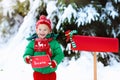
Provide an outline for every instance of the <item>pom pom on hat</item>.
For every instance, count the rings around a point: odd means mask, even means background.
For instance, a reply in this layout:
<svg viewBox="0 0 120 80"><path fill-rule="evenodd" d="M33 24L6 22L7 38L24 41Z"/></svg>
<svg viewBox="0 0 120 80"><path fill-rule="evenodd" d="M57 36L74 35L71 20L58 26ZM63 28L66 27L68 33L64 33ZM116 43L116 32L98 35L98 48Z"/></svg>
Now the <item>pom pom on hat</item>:
<svg viewBox="0 0 120 80"><path fill-rule="evenodd" d="M47 19L45 15L41 15L39 18L39 19L36 24L36 28L41 24L46 24L49 28L51 31L51 23L50 19Z"/></svg>

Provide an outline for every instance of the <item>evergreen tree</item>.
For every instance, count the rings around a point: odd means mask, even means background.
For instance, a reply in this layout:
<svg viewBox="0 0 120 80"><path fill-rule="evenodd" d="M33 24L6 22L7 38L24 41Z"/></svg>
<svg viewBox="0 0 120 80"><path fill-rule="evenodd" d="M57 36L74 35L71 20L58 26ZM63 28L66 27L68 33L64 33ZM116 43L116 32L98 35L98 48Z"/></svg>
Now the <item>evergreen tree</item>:
<svg viewBox="0 0 120 80"><path fill-rule="evenodd" d="M41 2L42 5L36 10L36 13L39 13L36 18L36 20L38 19L41 14L47 15L52 21L53 23L53 32L59 34L58 39L58 40L62 45L64 50L65 56L66 56L71 59L72 57L76 57L74 58L77 59L80 57L80 52L78 51L74 51L70 50L68 44L69 46L70 41L68 42L66 42L65 32L68 30L77 30L79 35L96 36L105 37L109 37L118 38L120 42L120 14L119 16L120 10L120 1L118 0L58 0L58 2L55 1L50 1L46 2L43 0ZM9 12L4 13L5 11L6 10L2 9L3 5L1 6L0 7L0 19L1 17L0 23L0 37L2 38L1 36L5 36L8 34L10 37L11 33L8 31L11 31L10 26L14 27L15 23L17 23L18 24L16 19L16 15L18 15L21 17L27 16L26 15L32 6L31 7L32 2L31 1L33 0L24 0L26 1L21 3L17 0L16 1L16 5L11 5L10 10L7 11ZM110 57L112 57L116 58L117 61L120 61L120 56L118 59L118 56L113 56L113 54L99 53L98 56L98 61L99 61L103 62L105 66L110 64ZM7 0L1 0L0 4L2 4L3 1L9 1ZM9 25L3 25L3 23L7 24ZM13 31L16 31L16 29L13 29ZM52 2L52 5L48 5L51 3ZM17 28L18 30L18 27L21 25L18 25ZM34 31L30 33L32 33L35 31L31 30L32 31ZM1 40L5 41L3 39ZM5 33L8 32L7 34ZM8 36L6 39L7 40ZM11 1L13 0L9 0ZM20 24L22 23L18 23ZM2 32L2 35L1 34ZM120 52L119 53L120 55Z"/></svg>
<svg viewBox="0 0 120 80"><path fill-rule="evenodd" d="M92 0L91 2L85 5L78 6L76 3L72 3L74 2L73 0L71 4L69 0L69 2L67 2L67 5L65 4L58 4L58 12L59 11L60 11L59 9L63 10L62 12L61 10L61 14L60 18L56 15L58 18L58 23L56 28L57 32L58 33L60 34L58 39L61 43L65 49L64 51L65 55L70 57L75 56L76 59L80 57L80 52L75 52L68 49L68 43L66 43L66 39L64 35L66 30L77 30L79 35L87 35L92 36L107 37L118 38L120 42L120 21L119 23L120 17L119 15L120 9L119 7L120 1L116 0L110 0L106 1L100 0ZM105 66L110 64L110 57L113 55L103 53L99 53L98 56L98 61L101 61ZM115 57L117 61L120 61L120 59L118 59L118 55L117 57ZM63 8L61 9L60 5L63 5ZM65 3L66 3L66 0L65 1Z"/></svg>

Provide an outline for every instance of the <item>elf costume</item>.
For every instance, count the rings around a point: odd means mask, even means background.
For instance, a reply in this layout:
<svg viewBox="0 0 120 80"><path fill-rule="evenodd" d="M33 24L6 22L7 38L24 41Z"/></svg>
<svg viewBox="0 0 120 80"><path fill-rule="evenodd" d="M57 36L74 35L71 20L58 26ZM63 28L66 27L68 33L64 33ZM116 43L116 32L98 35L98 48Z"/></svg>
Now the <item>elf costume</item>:
<svg viewBox="0 0 120 80"><path fill-rule="evenodd" d="M38 38L37 34L36 33L34 34L29 38L27 39L30 41L27 46L24 54L23 57L26 63L30 64L31 62L31 56L36 56L49 55L51 60L50 66L49 66L42 68L33 68L34 72L33 74L34 80L56 80L56 75L55 70L56 72L57 67L62 60L63 60L64 56L63 52L60 46L60 45L56 39L57 35L56 35L52 33L47 35L46 38L42 39ZM41 20L37 22L37 24L35 25L42 24L46 24L47 21L48 23L47 22L48 27L50 27L50 24L48 24L50 22L47 20L43 20L44 19L45 19L43 16L42 20Z"/></svg>

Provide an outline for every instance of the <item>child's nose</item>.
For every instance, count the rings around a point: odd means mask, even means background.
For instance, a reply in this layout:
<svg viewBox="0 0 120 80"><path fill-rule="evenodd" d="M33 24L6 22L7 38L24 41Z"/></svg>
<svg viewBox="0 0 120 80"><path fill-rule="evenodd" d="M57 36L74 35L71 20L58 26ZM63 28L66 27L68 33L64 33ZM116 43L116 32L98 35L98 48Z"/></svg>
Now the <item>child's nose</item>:
<svg viewBox="0 0 120 80"><path fill-rule="evenodd" d="M40 31L43 33L44 31L45 30Z"/></svg>

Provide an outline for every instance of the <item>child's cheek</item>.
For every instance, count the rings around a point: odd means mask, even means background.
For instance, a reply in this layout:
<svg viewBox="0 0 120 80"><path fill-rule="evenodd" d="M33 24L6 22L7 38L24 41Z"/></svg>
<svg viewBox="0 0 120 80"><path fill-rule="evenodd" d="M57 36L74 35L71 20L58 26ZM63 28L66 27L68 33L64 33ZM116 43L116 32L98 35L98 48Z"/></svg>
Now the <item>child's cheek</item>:
<svg viewBox="0 0 120 80"><path fill-rule="evenodd" d="M37 29L36 28L36 33L39 34L39 30Z"/></svg>

